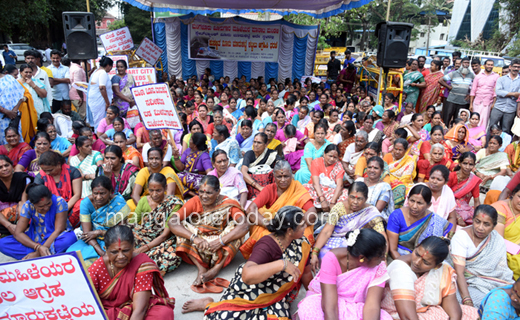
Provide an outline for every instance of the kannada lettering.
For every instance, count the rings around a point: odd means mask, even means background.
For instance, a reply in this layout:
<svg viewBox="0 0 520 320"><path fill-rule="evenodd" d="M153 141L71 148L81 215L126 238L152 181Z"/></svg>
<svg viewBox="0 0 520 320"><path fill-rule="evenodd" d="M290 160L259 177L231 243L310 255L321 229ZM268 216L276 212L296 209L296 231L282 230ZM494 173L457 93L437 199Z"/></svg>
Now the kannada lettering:
<svg viewBox="0 0 520 320"><path fill-rule="evenodd" d="M31 312L21 313L11 313L11 314L7 312L3 314L0 313L0 320L56 320L73 319L92 316L97 314L96 308L89 304L82 302L82 304L78 306L71 307L63 304L59 307L51 306L47 309L41 310L35 310L33 307Z"/></svg>
<svg viewBox="0 0 520 320"><path fill-rule="evenodd" d="M46 278L53 277L67 273L71 274L76 271L73 262L73 260L69 258L69 261L59 264L49 261L49 265L44 265L38 268L36 264L32 263L30 269L27 269L27 274L22 272L16 268L14 272L1 269L0 274L0 283L6 283L29 280L29 276L32 279L38 279L42 276Z"/></svg>

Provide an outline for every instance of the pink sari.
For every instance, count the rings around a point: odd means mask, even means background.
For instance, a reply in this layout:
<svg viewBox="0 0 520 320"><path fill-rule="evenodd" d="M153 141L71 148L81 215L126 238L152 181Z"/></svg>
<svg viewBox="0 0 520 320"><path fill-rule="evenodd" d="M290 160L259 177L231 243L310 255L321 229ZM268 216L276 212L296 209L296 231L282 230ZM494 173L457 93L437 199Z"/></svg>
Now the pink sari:
<svg viewBox="0 0 520 320"><path fill-rule="evenodd" d="M359 320L363 320L363 310L365 303L367 293L369 288L375 286L384 286L389 277L386 268L386 264L383 260L376 268L359 267L355 269L338 275L336 284L338 293L338 301L339 319ZM320 276L323 276L321 270L310 283L306 296L298 305L298 315L300 320L313 320L324 319L324 315L321 304L322 298ZM392 320L391 316L385 311L381 309L380 320ZM323 264L321 268L335 268L330 264ZM340 265L336 258L336 263Z"/></svg>
<svg viewBox="0 0 520 320"><path fill-rule="evenodd" d="M482 126L478 126L480 127L470 128L468 126L469 132L469 143L473 145L474 146L482 147L482 143L481 138L486 136L486 131L484 127Z"/></svg>

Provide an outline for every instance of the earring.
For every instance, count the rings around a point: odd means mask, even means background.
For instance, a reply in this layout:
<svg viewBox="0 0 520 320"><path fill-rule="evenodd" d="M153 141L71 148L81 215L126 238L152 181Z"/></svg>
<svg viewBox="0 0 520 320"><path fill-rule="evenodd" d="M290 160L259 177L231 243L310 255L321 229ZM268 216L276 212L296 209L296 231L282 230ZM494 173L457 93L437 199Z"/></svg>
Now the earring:
<svg viewBox="0 0 520 320"><path fill-rule="evenodd" d="M359 263L363 263L365 259L363 258L362 257L359 261L361 262Z"/></svg>

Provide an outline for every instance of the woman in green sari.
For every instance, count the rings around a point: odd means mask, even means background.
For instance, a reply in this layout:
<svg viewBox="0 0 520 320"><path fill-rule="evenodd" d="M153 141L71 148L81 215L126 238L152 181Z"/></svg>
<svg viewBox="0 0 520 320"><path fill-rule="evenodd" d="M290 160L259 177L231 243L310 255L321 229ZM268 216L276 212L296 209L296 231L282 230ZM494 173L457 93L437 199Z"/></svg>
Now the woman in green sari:
<svg viewBox="0 0 520 320"><path fill-rule="evenodd" d="M407 63L410 67L410 71L406 72L403 77L404 82L403 87L404 87L404 91L407 95L406 102L412 102L415 109L420 93L420 89L426 88L426 84L423 75L418 70L418 61L415 59L410 59Z"/></svg>
<svg viewBox="0 0 520 320"><path fill-rule="evenodd" d="M110 179L104 176L99 176L91 182L92 194L82 200L80 208L80 220L83 233L78 241L68 248L67 252L81 251L82 256L88 266L105 253L104 249L105 245L104 240L104 235L109 228L119 224L127 218L130 212L125 200L120 194L113 194L113 187ZM86 261L92 259L90 262Z"/></svg>
<svg viewBox="0 0 520 320"><path fill-rule="evenodd" d="M92 142L89 137L81 136L76 139L75 144L79 152L79 154L69 158L69 164L77 169L81 172L83 181L82 184L82 193L81 198L85 198L91 195L92 191L91 186L92 180L94 180L96 176L96 171L98 167L103 164L103 155L98 151L92 151Z"/></svg>

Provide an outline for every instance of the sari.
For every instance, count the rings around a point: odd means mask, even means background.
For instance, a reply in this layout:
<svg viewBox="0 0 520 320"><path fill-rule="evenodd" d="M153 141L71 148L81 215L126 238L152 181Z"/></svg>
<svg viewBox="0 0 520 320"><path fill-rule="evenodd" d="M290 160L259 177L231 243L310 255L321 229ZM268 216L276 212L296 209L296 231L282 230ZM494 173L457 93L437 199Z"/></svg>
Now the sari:
<svg viewBox="0 0 520 320"><path fill-rule="evenodd" d="M418 161L417 163L418 177L423 179L426 183L429 179L431 170L434 166L439 165L443 165L445 166L451 171L455 166L451 159L442 158L441 161L437 162L433 164L428 160L424 159ZM429 144L427 141L425 144Z"/></svg>
<svg viewBox="0 0 520 320"><path fill-rule="evenodd" d="M285 206L295 206L300 208L305 212L312 207L312 198L306 189L297 181L293 180L288 188L278 197L277 194L277 185L273 183L265 187L254 201L259 209L258 212L264 219L271 220L280 209ZM257 225L252 225L250 228L250 236L240 248L240 250L245 259L248 259L252 252L255 244L264 236L271 233L264 227ZM314 231L314 226L310 225L305 228L304 232L304 236L311 245L313 245L315 241L313 233ZM269 203L273 204L268 207Z"/></svg>
<svg viewBox="0 0 520 320"><path fill-rule="evenodd" d="M18 110L21 115L20 122L22 133L21 138L28 144L37 133L36 125L37 127L38 114L35 108L34 101L33 97L28 89L24 87L25 92L24 93L25 101L21 103Z"/></svg>
<svg viewBox="0 0 520 320"><path fill-rule="evenodd" d="M458 265L465 268L464 275L468 290L475 307L480 307L481 302L489 291L495 288L513 283L513 272L508 268L506 247L504 245L504 240L496 230L493 230L476 248L471 237L466 231L468 227L463 230L459 230L452 239L450 247L451 253L447 261L453 266ZM462 299L459 292L457 292L457 298L460 303Z"/></svg>
<svg viewBox="0 0 520 320"><path fill-rule="evenodd" d="M131 90L136 84L134 79L131 74L126 73L122 78L117 74L116 75L119 79L119 84L118 84L121 94L130 99L133 100L133 96ZM113 99L113 104L119 108L121 117L126 117L127 112L130 107L129 103L116 96L114 92ZM112 81L116 80L117 79L112 79Z"/></svg>
<svg viewBox="0 0 520 320"><path fill-rule="evenodd" d="M390 124L386 125L381 121L375 126L375 128L383 132L384 136L387 138L392 136L395 130L399 127L399 123L397 121L393 120L392 120Z"/></svg>
<svg viewBox="0 0 520 320"><path fill-rule="evenodd" d="M421 139L418 140L412 143L410 143L410 145L409 149L411 150L411 154L417 156L421 155L421 148L423 143L428 142L431 138L429 133L426 129L422 128L418 133L419 134ZM410 134L409 132L409 136L410 138Z"/></svg>
<svg viewBox="0 0 520 320"><path fill-rule="evenodd" d="M18 216L17 208L19 203L22 199L26 186L32 180L28 174L24 172L14 172L12 178L10 186L8 190L4 183L0 179L0 213L10 222L14 224L17 220ZM10 232L4 227L0 225L0 233L10 234Z"/></svg>
<svg viewBox="0 0 520 320"><path fill-rule="evenodd" d="M91 223L93 232L98 230L106 231L110 228L119 224L126 220L130 213L130 210L122 196L118 194L114 194L114 197L105 205L96 210L89 197L84 198L81 202L80 211L80 223ZM95 259L100 258L94 247L80 239L79 239L67 249L67 252L80 251L84 259L89 261L85 261L86 264L90 265ZM101 236L96 238L96 242L103 248L105 247L104 238L105 237Z"/></svg>
<svg viewBox="0 0 520 320"><path fill-rule="evenodd" d="M105 86L109 104L111 102L113 97L112 84L110 78L104 69L100 68L95 71L90 78L87 91L87 119L89 124L95 128L97 128L102 120L106 115L106 103L102 95L100 90L100 86Z"/></svg>
<svg viewBox="0 0 520 320"><path fill-rule="evenodd" d="M175 195L182 200L185 192L182 182L173 169L169 167L165 167L161 169L160 173L164 175L167 180L167 184L173 183L177 184L176 185ZM142 186L143 190L141 196L143 197L149 194L148 185L148 179L151 174L149 167L145 167L139 171L135 180L135 184Z"/></svg>
<svg viewBox="0 0 520 320"><path fill-rule="evenodd" d="M51 142L51 149L60 153L61 154L67 150L71 145L71 144L68 140L68 139L58 136L56 136L56 138L52 141Z"/></svg>
<svg viewBox="0 0 520 320"><path fill-rule="evenodd" d="M406 102L411 102L416 109L417 105L417 101L419 97L420 91L421 90L417 87L413 87L409 85L412 83L420 83L424 82L424 78L420 71L410 71L403 75L404 84L403 85L403 91L406 92L407 96Z"/></svg>
<svg viewBox="0 0 520 320"><path fill-rule="evenodd" d="M345 236L349 231L366 228L371 229L383 234L385 233L385 221L378 209L374 206L371 205L356 212L348 213L343 202L339 202L332 208L327 221L327 224L334 226L334 230L327 242L321 249L319 253L319 258L322 259L330 250L341 247L346 249L347 245L347 240ZM325 225L317 229L315 233L319 233Z"/></svg>
<svg viewBox="0 0 520 320"><path fill-rule="evenodd" d="M132 164L132 159L137 156L139 159L139 169L142 169L144 166L143 158L140 152L132 146L128 146L126 150L126 151L123 152L123 157L126 163L128 164Z"/></svg>
<svg viewBox="0 0 520 320"><path fill-rule="evenodd" d="M398 208L402 207L408 190L413 186L413 181L416 175L416 161L417 156L413 156L409 154L412 149L408 149L404 156L399 161L394 161L391 153L386 154L384 158L385 162L388 163L390 173L388 181L391 185L394 197L395 207Z"/></svg>
<svg viewBox="0 0 520 320"><path fill-rule="evenodd" d="M28 143L24 142L19 142L16 147L14 147L9 150L6 148L7 144L5 145L1 145L0 148L0 155L6 155L13 163L13 168L17 165L19 161L22 157L25 152L32 149Z"/></svg>
<svg viewBox="0 0 520 320"><path fill-rule="evenodd" d="M51 193L57 196L62 197L65 201L69 202L73 195L72 179L71 178L70 166L66 164L62 164L60 176L59 183L56 183L53 176L48 175L42 170L40 170L40 174L45 186L51 191ZM79 227L79 223L80 207L81 199L78 200L70 211L68 215L68 219L71 225L75 228Z"/></svg>
<svg viewBox="0 0 520 320"><path fill-rule="evenodd" d="M136 179L139 169L132 164L128 163L123 163L119 172L119 177L112 173L111 178L112 185L114 194L118 193L127 201L132 199L131 197ZM96 177L104 175L104 169L102 165L99 165L96 170Z"/></svg>
<svg viewBox="0 0 520 320"><path fill-rule="evenodd" d="M504 151L508 156L510 163L510 167L513 172L517 172L520 167L520 144L517 140L507 146Z"/></svg>
<svg viewBox="0 0 520 320"><path fill-rule="evenodd" d="M439 96L441 88L439 81L445 74L441 71L436 71L438 72L430 73L424 77L424 82L425 80L427 86L422 90L417 108L417 112L425 112L427 107L435 104L440 96Z"/></svg>
<svg viewBox="0 0 520 320"><path fill-rule="evenodd" d="M109 320L123 320L130 319L133 311L133 304L132 297L134 293L145 291L152 291L147 310L144 319L149 320L158 319L173 320L173 313L175 298L168 298L168 293L164 285L164 281L156 264L145 254L141 253L132 258L127 266L111 279L106 265L102 258L97 259L88 270L92 283L98 294Z"/></svg>
<svg viewBox="0 0 520 320"><path fill-rule="evenodd" d="M457 215L461 217L467 224L472 224L472 220L474 213L474 207L469 204L472 198L479 197L480 193L479 189L482 180L472 173L470 174L469 178L463 181L458 181L457 174L456 172L451 172L449 181L448 185L453 191L455 199L457 205L455 209Z"/></svg>
<svg viewBox="0 0 520 320"><path fill-rule="evenodd" d="M479 315L482 320L510 319L515 320L519 320L520 318L517 313L516 309L513 307L511 297L505 290L512 290L513 284L493 289L486 295L481 304L479 310Z"/></svg>
<svg viewBox="0 0 520 320"><path fill-rule="evenodd" d="M20 216L30 220L29 228L24 232L31 240L39 244L44 244L55 230L56 215L61 212L67 211L67 202L60 197L52 194L52 203L48 211L43 214L37 212L33 204L29 201L24 204L21 210ZM33 247L27 247L22 244L11 235L0 239L0 252L15 259L20 260L28 254L34 252ZM58 235L49 248L51 254L63 253L72 244L76 241L76 237L68 221L64 231Z"/></svg>
<svg viewBox="0 0 520 320"><path fill-rule="evenodd" d="M325 143L317 150L313 143L307 143L305 146L303 155L301 159L300 168L295 174L294 179L298 181L302 184L308 183L311 177L311 173L309 168L305 159L309 158L312 160L323 156L325 148L331 143L327 140L325 140Z"/></svg>
<svg viewBox="0 0 520 320"><path fill-rule="evenodd" d="M445 140L451 140L455 147L448 146L448 144L447 143L448 148L446 148L446 151L450 150L452 154L452 159L455 160L459 158L460 154L456 147L460 144L464 147L472 146L469 143L469 134L467 129L464 124L458 124L451 128L444 136ZM457 135L458 131L462 127L466 129L466 134L463 142L459 144Z"/></svg>
<svg viewBox="0 0 520 320"><path fill-rule="evenodd" d="M408 226L401 209L397 209L389 216L387 230L399 235L397 251L402 255L405 255L410 253L425 239L431 236L437 236L439 237L446 236L452 227L452 224L445 219L433 212L431 212L409 226Z"/></svg>
<svg viewBox="0 0 520 320"><path fill-rule="evenodd" d="M341 163L339 160L333 165L326 167L323 156L312 161L311 166L311 175L319 177L319 183L321 187L323 196L330 202L334 195L335 191L338 186L336 184L336 180L339 176L343 179L345 172ZM312 176L311 180L307 183L303 185L308 191L311 196L314 200L314 206L321 209L321 204L317 193L312 182ZM343 190L340 196L336 201L339 202L347 200L348 196L348 190L344 189Z"/></svg>
<svg viewBox="0 0 520 320"><path fill-rule="evenodd" d="M172 215L176 212L183 206L184 202L175 196L171 195L165 197L162 203L153 210L149 207L148 197L141 198L136 209L136 214L142 217L140 223L136 223L130 226L133 232L135 240L135 247L138 248L145 246L161 235L168 226L167 224ZM181 261L180 257L176 255L176 251L177 237L172 233L170 237L162 242L157 246L149 249L145 254L157 264L161 273L164 274L173 271L180 265Z"/></svg>
<svg viewBox="0 0 520 320"><path fill-rule="evenodd" d="M515 214L512 212L510 200L503 200L493 203L492 206L498 211L498 224L501 224L505 226L504 235L504 239L520 246L520 219L517 220ZM514 279L517 280L520 276L520 255L513 255L508 252L507 255L508 264L509 268L513 271L514 275Z"/></svg>
<svg viewBox="0 0 520 320"><path fill-rule="evenodd" d="M213 152L217 150L221 150L225 151L227 156L228 156L230 164L238 164L241 160L243 158L240 147L237 140L233 137L229 137L218 145L215 140L211 140L213 145L214 141L216 145L211 149L214 149L210 152L210 156L212 156Z"/></svg>
<svg viewBox="0 0 520 320"><path fill-rule="evenodd" d="M185 203L175 214L179 216L179 219L184 227L191 233L195 234L202 239L210 243L231 232L237 225L235 220L245 216L239 203L235 200L224 197L222 201L216 204L215 208L209 211L204 209L199 197L196 196ZM225 260L223 267L228 265L233 259L238 251L243 240L241 239L236 239L226 244L220 249L214 252L208 249L203 250L198 248L188 239L177 235L177 242L176 253L185 263L194 264L191 258L195 259L205 268L209 269ZM197 218L190 217L193 213Z"/></svg>
<svg viewBox="0 0 520 320"><path fill-rule="evenodd" d="M509 166L509 160L507 154L499 151L493 154L482 157L477 163L475 167L477 172L488 176L498 174L501 170L501 168ZM492 180L488 180L483 186L487 188L491 185ZM482 149L478 152L486 152L486 149Z"/></svg>
<svg viewBox="0 0 520 320"><path fill-rule="evenodd" d="M25 95L27 89L11 75L8 74L0 78L0 105L7 110L11 111L17 106L20 101ZM10 118L3 114L2 113L0 120L0 145L6 144L7 142L4 136L4 132L7 127L9 127L11 120ZM22 129L20 125L17 128L18 133L22 135Z"/></svg>
<svg viewBox="0 0 520 320"><path fill-rule="evenodd" d="M220 184L221 185L220 194L228 197L235 200L240 201L240 195L243 193L248 193L248 189L244 180L242 172L236 168L230 166L227 170L223 175L219 177L216 168L207 174L212 175L219 178Z"/></svg>
<svg viewBox="0 0 520 320"><path fill-rule="evenodd" d="M354 135L344 140L338 144L339 155L339 159L343 159L345 153L348 146L351 144L355 142L355 137Z"/></svg>
<svg viewBox="0 0 520 320"><path fill-rule="evenodd" d="M103 160L103 156L100 152L96 151L92 151L91 154L86 157L81 161L79 159L80 154L70 157L69 161L70 165L80 170L83 175L88 174L95 174L98 167L96 163ZM85 198L89 196L92 192L91 187L92 180L83 180L82 185L82 193L81 198Z"/></svg>
<svg viewBox="0 0 520 320"><path fill-rule="evenodd" d="M341 267L337 258L333 253L330 253L323 258L322 267L316 276L310 283L306 296L298 305L298 316L300 320L320 320L324 319L324 314L322 308L322 295L321 284L331 284L336 285L338 293L338 319L351 319L362 320L365 303L368 290L372 287L384 287L389 278L386 268L386 263L382 262L377 266L373 268L369 268L364 265L341 274ZM381 309L380 319L385 320L392 320L391 316L385 311Z"/></svg>
<svg viewBox="0 0 520 320"><path fill-rule="evenodd" d="M383 201L387 203L386 207L381 212L381 214L386 221L395 208L392 190L390 184L386 182L382 181L375 185L367 188L369 189L368 197L366 203L371 205L376 206L378 201ZM362 178L358 180L364 181Z"/></svg>
<svg viewBox="0 0 520 320"><path fill-rule="evenodd" d="M204 320L231 319L248 319L253 320L268 319L272 320L277 319L282 320L291 319L290 303L295 300L298 294L301 283L301 276L298 282L293 281L293 277L289 274L285 272L279 272L271 276L261 283L254 285L248 285L243 282L242 278L242 274L245 263L238 267L238 268L228 288L223 292L221 301L212 303L207 306L205 312ZM292 241L283 253L282 258L290 262L294 265L303 273L310 255L310 246L306 239L302 238Z"/></svg>
<svg viewBox="0 0 520 320"><path fill-rule="evenodd" d="M480 126L473 128L469 128L468 126L469 136L469 143L477 147L482 147L482 143L481 138L486 137L486 128L482 126Z"/></svg>
<svg viewBox="0 0 520 320"><path fill-rule="evenodd" d="M35 89L34 89L26 83L22 83L23 87L29 92L32 97L33 101L33 106L38 118L41 113L46 112L51 112L50 104L49 103L48 96L45 98L41 98L38 94ZM32 79L31 79L38 88L46 90L45 85L45 84L38 79L33 77ZM47 92L47 95L49 95L49 92Z"/></svg>
<svg viewBox="0 0 520 320"><path fill-rule="evenodd" d="M185 189L183 196L184 198L191 191L197 194L199 189L201 180L204 176L203 174L199 174L199 172L203 172L205 174L205 170L212 168L211 160L207 151L202 151L192 152L189 147L182 155L181 160L185 165L185 169L177 174L181 181Z"/></svg>
<svg viewBox="0 0 520 320"><path fill-rule="evenodd" d="M18 163L18 164L23 166L26 170L26 171L29 175L30 176L34 178L38 174L40 170L39 161L39 157L35 150L34 149L30 149L24 153L20 159Z"/></svg>
<svg viewBox="0 0 520 320"><path fill-rule="evenodd" d="M385 287L384 297L381 303L381 308L389 313L393 319L399 319L399 315L395 306L395 300L407 301L411 301L415 302L418 319L423 320L448 320L449 317L442 307L443 298L457 293L455 270L444 261L439 269L435 268L424 274L419 279L406 262L399 260L394 260L388 267L388 272L390 277L389 286ZM469 306L461 305L462 313L462 320L473 320L478 319L478 312L476 308Z"/></svg>
<svg viewBox="0 0 520 320"><path fill-rule="evenodd" d="M250 150L252 150L253 142L254 138L254 134L256 134L256 133L252 133L248 138L244 138L241 134L237 134L235 138L237 141L242 152L246 152Z"/></svg>
<svg viewBox="0 0 520 320"><path fill-rule="evenodd" d="M307 124L306 128L305 126L304 135L306 136L310 139L314 139L315 135L314 137L315 126L314 122L310 122L312 123Z"/></svg>
<svg viewBox="0 0 520 320"><path fill-rule="evenodd" d="M256 182L261 186L264 187L274 182L274 175L273 170L275 162L279 159L277 152L267 148L265 148L262 154L257 157L253 162L249 162L249 159L253 159L255 156L254 151L251 150L246 153L245 158L248 157L244 163L248 168L248 173L252 179ZM248 194L248 199L254 198L261 192L252 186L253 185L247 184Z"/></svg>
<svg viewBox="0 0 520 320"><path fill-rule="evenodd" d="M269 143L267 146L267 148L272 150L277 151L278 155L281 157L285 156L284 155L283 152L283 148L280 141L278 139L274 139L274 137Z"/></svg>

